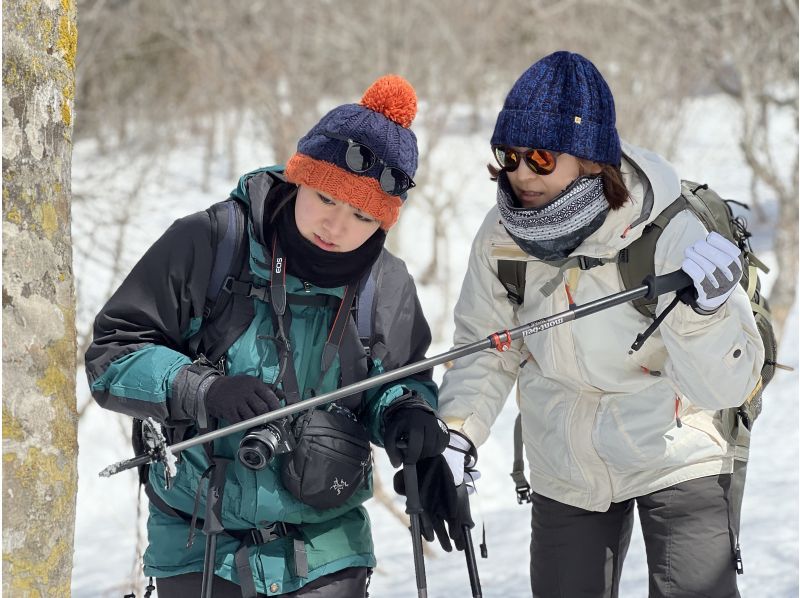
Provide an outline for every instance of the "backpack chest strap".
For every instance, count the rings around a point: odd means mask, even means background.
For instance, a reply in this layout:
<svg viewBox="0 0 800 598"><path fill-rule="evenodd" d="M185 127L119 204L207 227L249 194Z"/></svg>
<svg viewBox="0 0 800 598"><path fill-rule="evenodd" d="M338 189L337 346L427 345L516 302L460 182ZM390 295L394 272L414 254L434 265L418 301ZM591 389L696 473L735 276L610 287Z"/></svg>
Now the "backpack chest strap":
<svg viewBox="0 0 800 598"><path fill-rule="evenodd" d="M546 297L552 295L562 283L564 272L573 268L578 268L583 271L609 263L616 263L623 259L627 259L627 254L621 251L618 255L612 258L597 258L585 256L574 256L559 262L550 262L550 264L558 268L557 274L546 283L540 287L539 291Z"/></svg>
<svg viewBox="0 0 800 598"><path fill-rule="evenodd" d="M261 286L248 282L236 280L233 276L228 276L223 285L223 290L233 295L240 295L267 303L271 303L270 290L268 286ZM331 295L302 294L286 293L286 303L290 305L296 305L318 307L337 308L341 301L338 297Z"/></svg>

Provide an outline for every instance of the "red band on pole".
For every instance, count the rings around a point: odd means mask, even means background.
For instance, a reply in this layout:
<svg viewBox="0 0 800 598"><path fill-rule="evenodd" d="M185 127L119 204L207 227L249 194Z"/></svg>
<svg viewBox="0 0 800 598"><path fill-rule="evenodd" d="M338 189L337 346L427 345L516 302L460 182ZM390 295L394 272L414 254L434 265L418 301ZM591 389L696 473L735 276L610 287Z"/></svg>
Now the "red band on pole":
<svg viewBox="0 0 800 598"><path fill-rule="evenodd" d="M502 352L506 351L510 348L511 344L511 336L509 330L505 330L504 332L500 333L493 333L490 337L494 349ZM505 336L505 340L501 340L501 336Z"/></svg>

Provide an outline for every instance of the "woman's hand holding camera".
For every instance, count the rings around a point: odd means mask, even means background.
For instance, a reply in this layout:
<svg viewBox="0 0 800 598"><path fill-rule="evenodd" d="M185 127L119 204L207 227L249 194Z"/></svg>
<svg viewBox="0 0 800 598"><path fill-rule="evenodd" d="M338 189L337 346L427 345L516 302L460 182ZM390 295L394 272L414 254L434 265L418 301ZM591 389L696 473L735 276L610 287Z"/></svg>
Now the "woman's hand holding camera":
<svg viewBox="0 0 800 598"><path fill-rule="evenodd" d="M279 398L274 389L258 378L248 375L222 376L217 376L206 392L205 400L207 413L218 419L223 419L230 424L250 419L277 409L281 407Z"/></svg>

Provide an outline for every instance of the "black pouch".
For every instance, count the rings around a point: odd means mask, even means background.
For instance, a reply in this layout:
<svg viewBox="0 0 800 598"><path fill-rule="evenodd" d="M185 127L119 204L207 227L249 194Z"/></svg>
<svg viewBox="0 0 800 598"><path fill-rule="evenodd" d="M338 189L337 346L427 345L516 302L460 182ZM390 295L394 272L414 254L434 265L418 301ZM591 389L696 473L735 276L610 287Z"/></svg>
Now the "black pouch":
<svg viewBox="0 0 800 598"><path fill-rule="evenodd" d="M348 410L340 408L335 411L312 410L296 420L294 424L296 447L290 454L285 455L281 471L283 484L299 501L318 509L328 509L340 506L365 484L368 474L372 467L369 437L365 429Z"/></svg>

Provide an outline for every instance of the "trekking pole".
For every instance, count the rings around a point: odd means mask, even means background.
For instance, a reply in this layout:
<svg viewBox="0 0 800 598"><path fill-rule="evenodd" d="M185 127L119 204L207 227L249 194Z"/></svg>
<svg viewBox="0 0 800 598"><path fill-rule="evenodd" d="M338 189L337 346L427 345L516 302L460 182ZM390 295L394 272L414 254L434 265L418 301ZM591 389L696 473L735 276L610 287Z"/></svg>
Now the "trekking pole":
<svg viewBox="0 0 800 598"><path fill-rule="evenodd" d="M214 457L213 462L213 468L208 481L207 492L206 511L203 528L205 536L205 547L201 594L201 598L213 598L213 591L216 563L217 541L219 534L224 532L221 512L227 467L231 460L218 457ZM244 579L239 583L244 584Z"/></svg>
<svg viewBox="0 0 800 598"><path fill-rule="evenodd" d="M315 397L179 442L169 446L164 445L132 458L110 465L100 472L100 477L108 477L122 471L157 461L174 462L174 455L195 446L305 411L419 372L450 361L490 348L502 351L507 350L513 340L544 331L567 322L640 298L652 299L666 293L683 289L693 285L691 278L682 269L665 275L646 277L641 286L614 294L520 326L511 330L497 331L484 339L452 350L384 373Z"/></svg>
<svg viewBox="0 0 800 598"><path fill-rule="evenodd" d="M465 543L465 554L471 589L473 598L482 598L482 590L478 573L477 562L475 557L474 546L472 541L471 530L467 524L462 527Z"/></svg>
<svg viewBox="0 0 800 598"><path fill-rule="evenodd" d="M217 538L217 534L208 534L206 536L203 571L202 577L201 598L213 598L214 573L215 567L216 556Z"/></svg>
<svg viewBox="0 0 800 598"><path fill-rule="evenodd" d="M420 516L423 510L420 502L416 463L409 464L403 463L403 475L406 497L406 513L409 515L415 573L418 598L427 598L427 590L421 530Z"/></svg>

